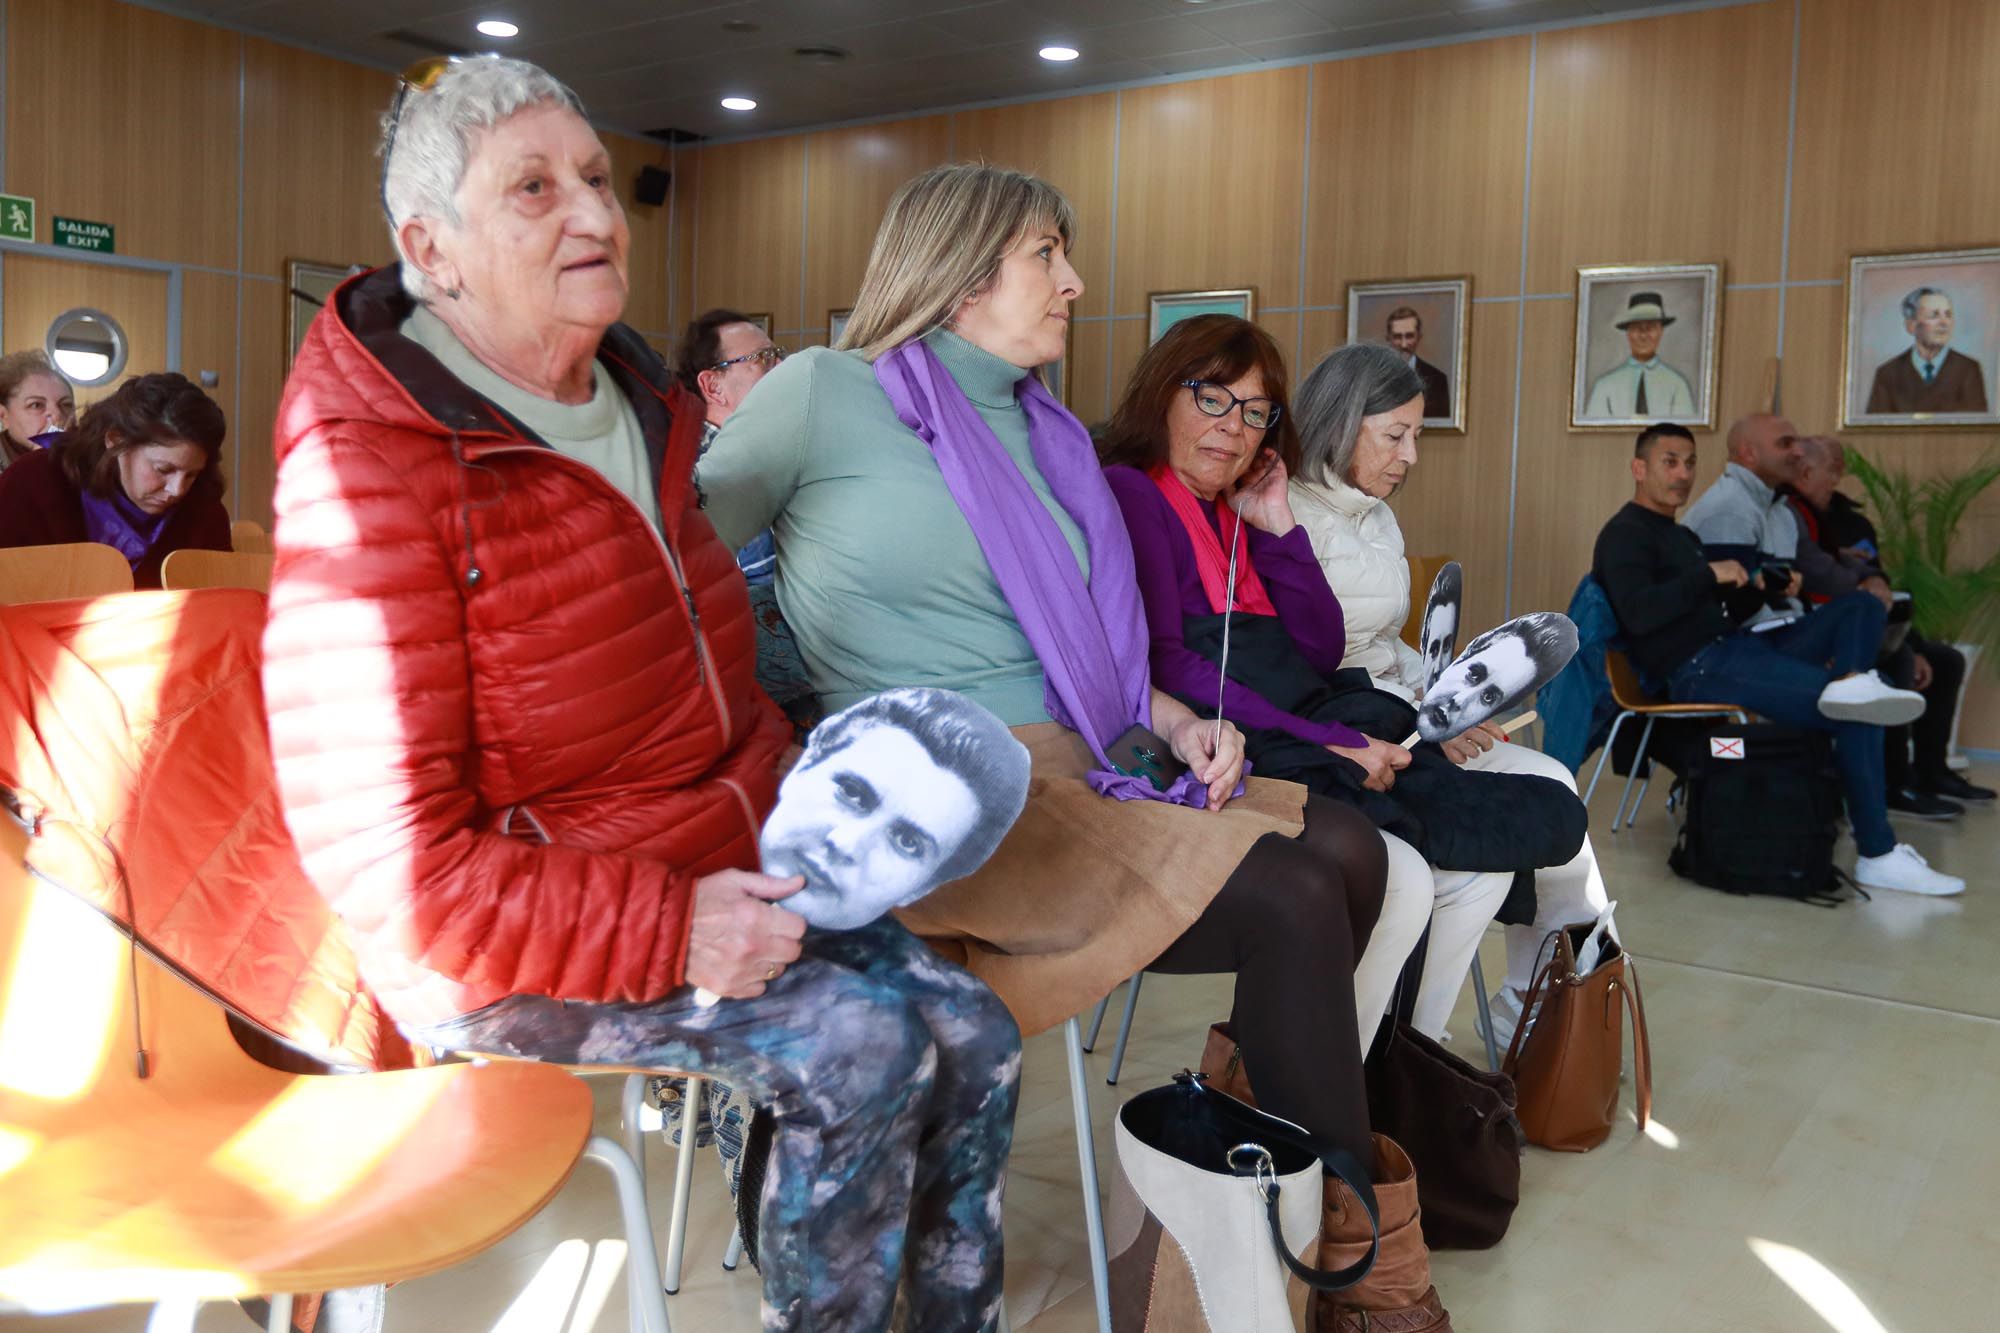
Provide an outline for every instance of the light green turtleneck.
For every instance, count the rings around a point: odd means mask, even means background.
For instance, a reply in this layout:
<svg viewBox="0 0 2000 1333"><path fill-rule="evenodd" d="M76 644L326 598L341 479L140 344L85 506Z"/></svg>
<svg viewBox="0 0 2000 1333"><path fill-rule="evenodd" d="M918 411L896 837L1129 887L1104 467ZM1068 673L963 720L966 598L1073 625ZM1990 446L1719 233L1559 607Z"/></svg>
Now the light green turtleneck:
<svg viewBox="0 0 2000 1333"><path fill-rule="evenodd" d="M725 424L696 470L709 515L726 543L736 547L767 525L773 529L777 548L776 595L825 706L832 711L894 686L925 685L966 692L1013 726L1046 720L1042 670L925 443L899 421L870 364L857 354L813 347L785 361L762 380ZM1031 457L1026 417L1014 394L1025 371L944 330L925 339L1055 518L1086 576L1087 554L1081 531L1055 501Z"/></svg>
<svg viewBox="0 0 2000 1333"><path fill-rule="evenodd" d="M556 451L592 467L636 504L657 531L662 526L658 489L635 410L601 362L593 362L593 397L586 403L571 405L538 396L510 382L477 359L452 330L427 307L419 304L400 326L401 333L430 352L459 380L525 425Z"/></svg>

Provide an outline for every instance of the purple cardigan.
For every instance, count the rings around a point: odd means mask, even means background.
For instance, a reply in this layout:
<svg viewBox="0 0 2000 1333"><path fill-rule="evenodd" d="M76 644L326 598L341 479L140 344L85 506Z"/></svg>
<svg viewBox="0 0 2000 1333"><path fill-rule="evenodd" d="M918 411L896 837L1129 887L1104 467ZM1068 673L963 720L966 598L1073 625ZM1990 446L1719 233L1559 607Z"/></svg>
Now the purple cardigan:
<svg viewBox="0 0 2000 1333"><path fill-rule="evenodd" d="M1149 631L1152 680L1156 688L1188 698L1205 699L1215 690L1217 666L1185 646L1183 619L1213 614L1200 580L1191 539L1153 480L1135 468L1115 465L1104 470L1129 532ZM1304 658L1323 674L1338 668L1346 647L1343 614L1312 549L1303 524L1280 538L1245 524L1246 550L1284 625ZM1277 729L1320 746L1365 747L1367 738L1340 723L1319 723L1287 713L1244 685L1230 680L1223 688L1224 715L1244 729ZM1210 506L1203 511L1220 535L1220 524Z"/></svg>

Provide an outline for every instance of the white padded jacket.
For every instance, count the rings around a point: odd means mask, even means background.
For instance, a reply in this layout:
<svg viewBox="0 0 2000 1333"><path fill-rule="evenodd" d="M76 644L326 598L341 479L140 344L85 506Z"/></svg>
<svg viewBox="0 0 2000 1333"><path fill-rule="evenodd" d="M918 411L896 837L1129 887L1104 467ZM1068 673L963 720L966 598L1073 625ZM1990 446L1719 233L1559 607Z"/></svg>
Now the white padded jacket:
<svg viewBox="0 0 2000 1333"><path fill-rule="evenodd" d="M1305 527L1320 565L1342 606L1348 644L1341 666L1365 668L1380 686L1413 699L1422 682L1422 658L1399 638L1410 609L1410 575L1404 552L1404 540L1394 513L1386 503L1342 482L1319 484L1293 480L1287 490L1295 519Z"/></svg>

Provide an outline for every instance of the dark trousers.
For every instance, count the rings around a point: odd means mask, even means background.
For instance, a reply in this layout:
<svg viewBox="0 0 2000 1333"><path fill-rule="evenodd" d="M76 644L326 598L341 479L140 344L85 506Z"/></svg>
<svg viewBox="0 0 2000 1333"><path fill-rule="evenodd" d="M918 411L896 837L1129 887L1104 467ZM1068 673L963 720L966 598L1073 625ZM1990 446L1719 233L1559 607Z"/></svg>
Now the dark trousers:
<svg viewBox="0 0 2000 1333"><path fill-rule="evenodd" d="M444 1048L580 1064L632 1065L723 1076L774 1109L778 1122L760 1217L765 1330L887 1330L899 1277L907 1282L910 1328L971 1331L997 1328L1002 1288L1001 1190L1010 1147L1021 1062L1019 1028L985 983L937 956L891 918L849 932L808 931L803 956L756 997L697 1008L691 986L648 1004L567 1003L539 996L514 996L412 1036Z"/></svg>
<svg viewBox="0 0 2000 1333"><path fill-rule="evenodd" d="M1900 688L1912 688L1915 656L1921 654L1931 664L1932 682L1921 692L1926 701L1925 714L1914 723L1885 730L1885 767L1888 790L1902 790L1913 785L1922 786L1933 777L1946 771L1950 734L1966 666L1964 656L1949 644L1919 638L1913 634L1885 668L1885 675Z"/></svg>
<svg viewBox="0 0 2000 1333"><path fill-rule="evenodd" d="M1818 710L1818 696L1831 680L1872 667L1878 655L1886 617L1882 604L1870 593L1857 591L1832 600L1788 626L1763 634L1739 631L1710 644L1676 669L1668 680L1673 700L1736 703L1775 722L1831 733L1855 843L1862 856L1886 855L1896 844L1887 816L1882 727L1830 719Z"/></svg>
<svg viewBox="0 0 2000 1333"><path fill-rule="evenodd" d="M1348 805L1313 795L1305 806L1305 828L1295 840L1267 834L1248 853L1200 917L1146 970L1174 974L1235 973L1232 1024L1258 1106L1337 1144L1365 1163L1373 1159L1355 1007L1354 969L1381 909L1387 876L1387 850L1373 822Z"/></svg>

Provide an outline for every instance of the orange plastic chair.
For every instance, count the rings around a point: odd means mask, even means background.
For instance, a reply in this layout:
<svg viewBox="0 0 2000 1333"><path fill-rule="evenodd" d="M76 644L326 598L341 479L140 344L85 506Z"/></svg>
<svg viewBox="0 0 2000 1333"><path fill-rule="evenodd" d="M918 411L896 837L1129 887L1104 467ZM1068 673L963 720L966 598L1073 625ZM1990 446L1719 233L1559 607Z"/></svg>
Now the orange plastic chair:
<svg viewBox="0 0 2000 1333"><path fill-rule="evenodd" d="M101 543L85 542L0 548L0 604L66 600L133 591L132 567L115 548Z"/></svg>
<svg viewBox="0 0 2000 1333"><path fill-rule="evenodd" d="M238 588L268 593L275 559L271 554L240 551L223 552L190 548L171 552L161 564L162 589L169 591L179 591L208 588Z"/></svg>
<svg viewBox="0 0 2000 1333"><path fill-rule="evenodd" d="M1657 701L1646 694L1625 654L1615 649L1606 649L1606 667L1613 697L1621 710L1605 742L1598 763L1583 798L1587 806L1612 752L1618 732L1627 719L1642 716L1647 719L1612 826L1614 835L1633 824L1650 782L1650 768L1645 759L1655 723L1662 718L1734 717L1740 724L1748 722L1747 711L1733 704ZM1632 784L1643 766L1648 771L1635 800L1632 796Z"/></svg>
<svg viewBox="0 0 2000 1333"><path fill-rule="evenodd" d="M223 1010L133 943L92 906L30 874L30 843L18 825L0 818L0 1309L44 1313L121 1303L160 1302L152 1327L173 1314L190 1330L200 1302L272 1293L269 1329L289 1329L293 1292L363 1286L423 1276L473 1256L510 1234L558 1193L582 1155L609 1166L617 1178L627 1235L632 1329L669 1333L639 1172L617 1143L592 1136L593 1102L587 1087L558 1067L528 1063L455 1065L343 1076L285 1074L249 1059L228 1033Z"/></svg>

